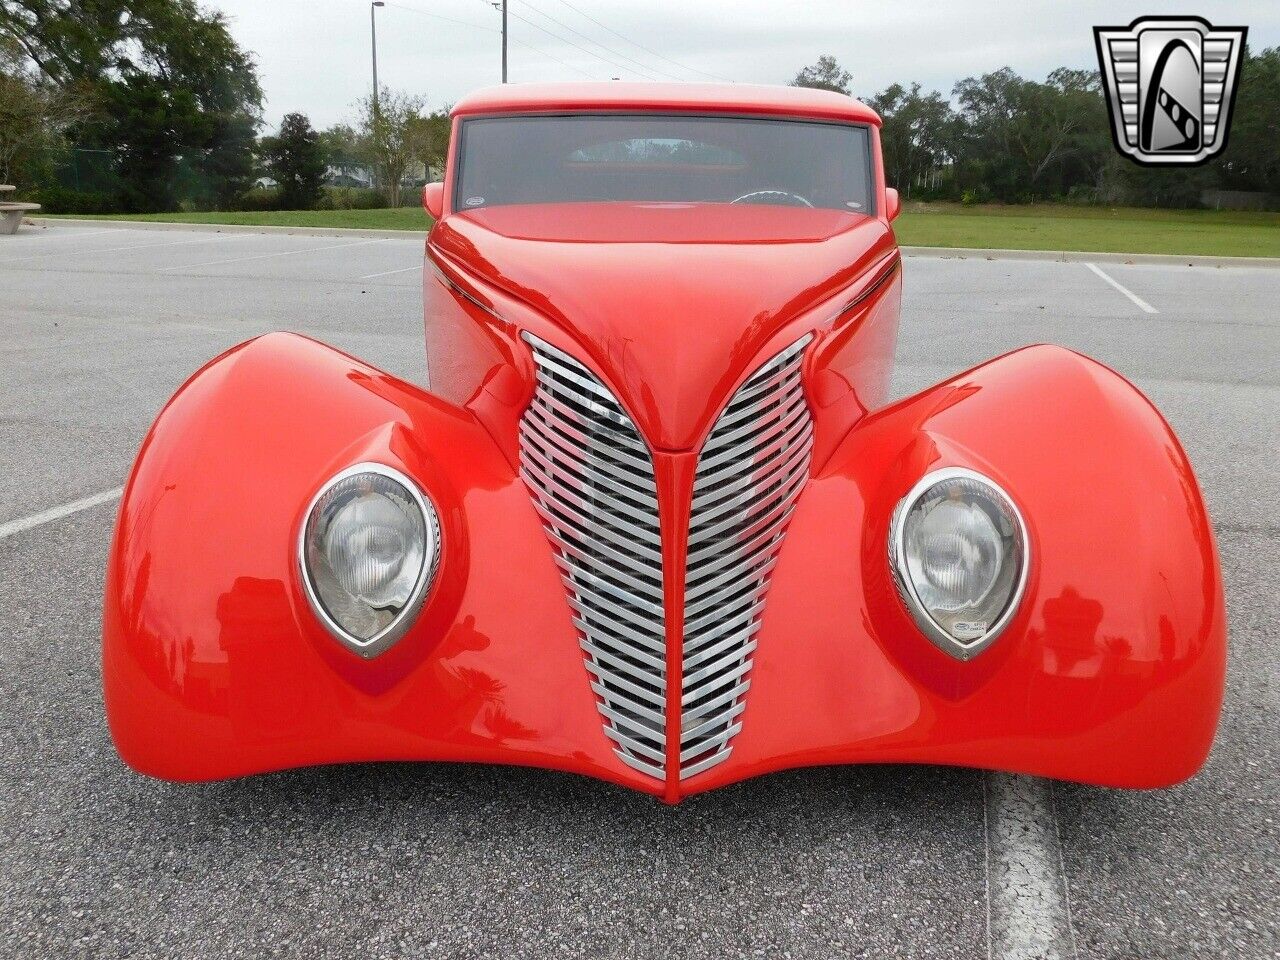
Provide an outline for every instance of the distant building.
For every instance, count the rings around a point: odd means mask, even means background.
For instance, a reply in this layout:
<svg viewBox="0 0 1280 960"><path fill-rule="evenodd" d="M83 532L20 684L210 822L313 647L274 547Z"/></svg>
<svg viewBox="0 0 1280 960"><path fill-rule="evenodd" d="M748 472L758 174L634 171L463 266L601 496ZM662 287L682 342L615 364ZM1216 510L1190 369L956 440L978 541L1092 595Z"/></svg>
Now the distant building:
<svg viewBox="0 0 1280 960"><path fill-rule="evenodd" d="M367 167L355 165L332 165L326 168L324 182L329 185L343 187L349 187L368 188L372 186L373 179L371 170Z"/></svg>

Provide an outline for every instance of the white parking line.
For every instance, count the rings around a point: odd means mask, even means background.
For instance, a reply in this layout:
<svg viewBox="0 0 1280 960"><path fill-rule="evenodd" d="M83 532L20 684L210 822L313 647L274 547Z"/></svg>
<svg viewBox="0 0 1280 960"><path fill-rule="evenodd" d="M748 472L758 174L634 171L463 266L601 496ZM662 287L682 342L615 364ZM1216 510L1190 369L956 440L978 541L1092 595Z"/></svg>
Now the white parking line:
<svg viewBox="0 0 1280 960"><path fill-rule="evenodd" d="M23 239L33 241L41 244L64 240L73 240L112 233L118 233L118 229L104 229L98 230L56 235L51 237L46 236L41 232L34 233L22 232L18 235Z"/></svg>
<svg viewBox="0 0 1280 960"><path fill-rule="evenodd" d="M370 279L392 275L413 271L420 271L424 268L422 264L417 264L410 267L366 275L359 277L360 280Z"/></svg>
<svg viewBox="0 0 1280 960"><path fill-rule="evenodd" d="M26 517L0 524L0 540L18 533L119 498L122 493L122 488L115 488L55 507Z"/></svg>
<svg viewBox="0 0 1280 960"><path fill-rule="evenodd" d="M4 259L0 259L0 263L21 262L51 257L68 256L89 256L106 253L152 248L177 246L207 243L239 238L248 234L219 234L210 237L183 241L173 241L161 243L149 243L103 248L93 248L85 250L68 250L47 252L26 257Z"/></svg>
<svg viewBox="0 0 1280 960"><path fill-rule="evenodd" d="M212 266L238 263L290 256L311 253L315 253L387 242L391 238L378 238L334 245L273 253L253 256L190 264L161 268L158 272L193 269Z"/></svg>
<svg viewBox="0 0 1280 960"><path fill-rule="evenodd" d="M1126 288L1098 267L1093 263L1084 263L1086 267L1129 299L1145 312L1149 314L1157 314L1159 311L1147 302Z"/></svg>
<svg viewBox="0 0 1280 960"><path fill-rule="evenodd" d="M988 955L993 960L1065 960L1078 957L1057 823L1049 782L1041 778L990 772L984 776L983 789L987 847Z"/></svg>

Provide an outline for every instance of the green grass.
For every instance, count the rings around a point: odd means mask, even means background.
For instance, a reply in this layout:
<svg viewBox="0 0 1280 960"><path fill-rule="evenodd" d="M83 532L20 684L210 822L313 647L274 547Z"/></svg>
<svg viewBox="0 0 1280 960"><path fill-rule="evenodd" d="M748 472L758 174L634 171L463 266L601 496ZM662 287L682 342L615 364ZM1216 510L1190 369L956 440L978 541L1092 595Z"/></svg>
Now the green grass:
<svg viewBox="0 0 1280 960"><path fill-rule="evenodd" d="M302 211L162 213L158 214L97 215L85 219L256 226L314 227L349 229L384 229L426 232L431 223L422 207L415 206L391 209Z"/></svg>
<svg viewBox="0 0 1280 960"><path fill-rule="evenodd" d="M1056 205L1003 206L989 205L966 207L952 204L914 204L894 223L899 242L905 245L1063 251L1088 251L1200 255L1280 257L1280 214L1250 212L1088 207Z"/></svg>
<svg viewBox="0 0 1280 960"><path fill-rule="evenodd" d="M894 225L903 245L1164 254L1280 257L1280 213L1166 210L1049 205L1005 206L991 205L911 204ZM182 213L121 216L96 218L173 222L426 231L430 221L419 207L397 209L223 213Z"/></svg>

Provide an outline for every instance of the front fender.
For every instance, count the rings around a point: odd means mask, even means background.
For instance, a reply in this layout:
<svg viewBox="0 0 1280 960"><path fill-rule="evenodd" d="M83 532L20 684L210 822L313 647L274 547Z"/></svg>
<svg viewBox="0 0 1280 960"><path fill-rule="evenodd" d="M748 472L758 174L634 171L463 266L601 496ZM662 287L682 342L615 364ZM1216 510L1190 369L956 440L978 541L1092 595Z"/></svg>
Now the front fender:
<svg viewBox="0 0 1280 960"><path fill-rule="evenodd" d="M1222 700L1226 653L1223 589L1210 522L1188 460L1168 425L1145 397L1113 371L1067 350L1040 345L1006 355L872 415L854 428L799 501L770 590L743 726L730 761L690 786L697 791L769 770L808 764L863 762L930 762L992 768L1120 787L1158 787L1182 780L1200 768L1211 746ZM1032 563L1020 611L993 645L968 663L953 659L922 637L899 600L890 578L886 539L893 508L922 475L944 466L966 466L991 476L1018 502L1029 528Z"/></svg>
<svg viewBox="0 0 1280 960"><path fill-rule="evenodd" d="M308 764L381 759L439 759L525 764L577 771L657 795L664 785L619 763L601 727L565 594L538 516L508 457L471 413L318 343L290 335L271 335L229 351L194 376L162 412L143 445L126 489L109 558L104 611L104 688L110 728L123 759L142 772L177 780L205 780ZM800 496L768 592L742 725L727 761L680 784L669 799L784 767L850 762L934 762L1003 769L1115 786L1160 787L1192 775L1208 754L1220 709L1226 653L1222 587L1210 525L1188 461L1167 425L1141 393L1108 369L1068 351L1037 346L998 359L864 419L837 447ZM384 462L417 479L441 514L443 549L438 577L413 628L388 652L366 661L337 644L312 616L299 577L294 551L306 504L328 478L355 461ZM989 474L1017 500L1030 530L1031 564L1023 604L998 641L970 662L955 661L923 638L898 600L889 575L886 538L893 507L925 472L955 464Z"/></svg>
<svg viewBox="0 0 1280 960"><path fill-rule="evenodd" d="M235 348L195 374L166 406L142 446L124 494L108 565L104 611L103 677L109 726L122 758L142 772L174 780L205 780L309 764L376 759L445 759L528 764L574 770L651 791L653 786L617 765L596 713L560 580L529 497L490 436L470 413L323 345L295 335L273 334ZM295 548L307 503L329 476L357 461L380 461L417 479L441 516L443 551L437 578L413 627L394 647L370 662L336 644L312 615L300 581Z"/></svg>

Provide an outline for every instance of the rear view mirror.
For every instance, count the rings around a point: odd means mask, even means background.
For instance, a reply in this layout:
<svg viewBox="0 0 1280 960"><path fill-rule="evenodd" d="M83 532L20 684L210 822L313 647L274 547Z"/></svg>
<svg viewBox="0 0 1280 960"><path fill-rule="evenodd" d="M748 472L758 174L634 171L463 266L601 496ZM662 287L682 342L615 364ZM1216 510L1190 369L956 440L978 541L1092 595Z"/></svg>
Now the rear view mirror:
<svg viewBox="0 0 1280 960"><path fill-rule="evenodd" d="M443 208L443 182L433 182L425 185L423 189L423 207L433 219L438 220L442 216Z"/></svg>

